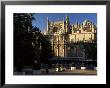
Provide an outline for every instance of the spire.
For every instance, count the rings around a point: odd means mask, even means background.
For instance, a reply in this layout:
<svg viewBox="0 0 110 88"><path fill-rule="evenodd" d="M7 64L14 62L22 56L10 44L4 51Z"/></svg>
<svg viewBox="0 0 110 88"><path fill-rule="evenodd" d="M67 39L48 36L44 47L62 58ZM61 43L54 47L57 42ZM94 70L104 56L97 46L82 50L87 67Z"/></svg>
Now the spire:
<svg viewBox="0 0 110 88"><path fill-rule="evenodd" d="M66 32L70 31L69 30L69 17L70 16L66 15Z"/></svg>
<svg viewBox="0 0 110 88"><path fill-rule="evenodd" d="M48 18L47 16L47 20L48 22Z"/></svg>
<svg viewBox="0 0 110 88"><path fill-rule="evenodd" d="M49 21L47 16L46 21L47 19L47 30L48 32Z"/></svg>
<svg viewBox="0 0 110 88"><path fill-rule="evenodd" d="M69 24L69 17L70 16L66 15L66 24Z"/></svg>

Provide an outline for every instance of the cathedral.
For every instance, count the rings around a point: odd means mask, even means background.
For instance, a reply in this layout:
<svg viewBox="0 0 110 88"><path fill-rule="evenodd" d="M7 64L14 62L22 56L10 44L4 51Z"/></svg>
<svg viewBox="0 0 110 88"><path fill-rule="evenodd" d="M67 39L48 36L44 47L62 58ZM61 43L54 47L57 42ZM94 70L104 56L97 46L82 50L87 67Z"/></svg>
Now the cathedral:
<svg viewBox="0 0 110 88"><path fill-rule="evenodd" d="M82 47L81 43L96 43L97 37L97 28L95 24L90 21L91 20L86 19L81 23L79 24L77 21L75 24L71 24L69 18L68 14L67 16L66 14L66 19L64 20L65 19L58 21L60 20L56 21L49 21L48 17L47 20L47 28L44 33L44 35L46 35L51 43L52 48L54 56L53 59L63 58L67 59L68 57L69 59L76 58L80 58L85 59L86 57L83 46Z"/></svg>

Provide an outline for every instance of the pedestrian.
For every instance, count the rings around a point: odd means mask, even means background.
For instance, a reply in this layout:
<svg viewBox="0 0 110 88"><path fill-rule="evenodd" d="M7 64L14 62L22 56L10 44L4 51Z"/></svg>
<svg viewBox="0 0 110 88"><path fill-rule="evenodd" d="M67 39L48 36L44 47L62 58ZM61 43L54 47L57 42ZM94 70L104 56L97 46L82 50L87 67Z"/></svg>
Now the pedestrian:
<svg viewBox="0 0 110 88"><path fill-rule="evenodd" d="M48 73L48 64L46 64L46 73Z"/></svg>

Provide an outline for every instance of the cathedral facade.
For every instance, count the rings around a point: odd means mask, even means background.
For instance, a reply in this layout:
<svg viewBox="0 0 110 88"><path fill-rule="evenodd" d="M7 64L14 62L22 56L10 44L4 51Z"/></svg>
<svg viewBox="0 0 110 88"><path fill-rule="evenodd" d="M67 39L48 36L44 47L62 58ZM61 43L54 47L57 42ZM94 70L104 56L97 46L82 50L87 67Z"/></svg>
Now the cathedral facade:
<svg viewBox="0 0 110 88"><path fill-rule="evenodd" d="M76 24L71 24L69 18L70 17L66 15L66 19L61 21L49 21L48 17L47 20L47 29L44 33L44 34L49 37L48 38L51 43L52 48L54 56L54 58L81 58L85 59L85 54L83 46L81 46L81 43L96 43L97 37L97 29L96 25L89 20L85 19L83 23L82 21L82 24L79 24L77 21Z"/></svg>

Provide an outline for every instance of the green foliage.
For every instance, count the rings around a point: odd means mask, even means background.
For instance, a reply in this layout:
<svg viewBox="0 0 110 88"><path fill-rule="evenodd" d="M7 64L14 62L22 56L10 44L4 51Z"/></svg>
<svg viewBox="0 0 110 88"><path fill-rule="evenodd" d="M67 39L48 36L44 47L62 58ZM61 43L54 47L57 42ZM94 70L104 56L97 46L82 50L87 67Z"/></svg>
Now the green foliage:
<svg viewBox="0 0 110 88"><path fill-rule="evenodd" d="M29 53L33 53L31 52L32 50L31 41L30 40L32 35L27 31L31 30L32 26L31 25L31 21L33 18L32 19L32 14L20 13L15 13L13 14L14 18L14 65L18 67L20 66L23 67L24 63L26 60L27 58L27 62L30 56L31 58L31 54L29 57ZM31 63L32 63L31 59L30 62Z"/></svg>
<svg viewBox="0 0 110 88"><path fill-rule="evenodd" d="M84 50L85 48L85 53L87 57L88 58L93 60L97 60L97 44L95 43L85 43L84 45L83 43Z"/></svg>
<svg viewBox="0 0 110 88"><path fill-rule="evenodd" d="M36 27L32 27L32 20L34 20L33 15L35 14L19 13L14 13L14 40L14 66L18 67L19 70L23 68L23 66L26 66L33 65L35 60L37 60L38 64L40 65L41 62L43 62L47 63L48 61L48 59L51 55L51 48L50 43L46 38L43 34L42 36L40 29Z"/></svg>
<svg viewBox="0 0 110 88"><path fill-rule="evenodd" d="M42 45L40 60L41 58L41 62L46 63L48 63L48 59L52 57L52 49L51 44L47 37L48 36L43 35L40 37L41 47Z"/></svg>

